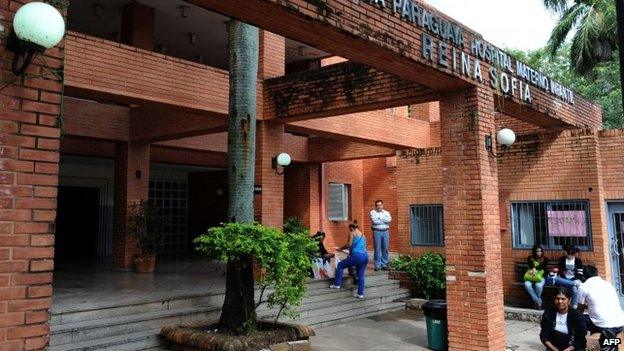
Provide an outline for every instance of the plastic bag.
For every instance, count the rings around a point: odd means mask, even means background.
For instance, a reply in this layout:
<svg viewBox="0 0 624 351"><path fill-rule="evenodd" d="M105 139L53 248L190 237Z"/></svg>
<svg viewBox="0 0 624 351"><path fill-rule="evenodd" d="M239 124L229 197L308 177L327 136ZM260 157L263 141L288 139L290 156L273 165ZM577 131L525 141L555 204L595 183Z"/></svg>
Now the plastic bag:
<svg viewBox="0 0 624 351"><path fill-rule="evenodd" d="M325 261L321 258L314 258L312 264L313 262L312 267L313 275L314 279L320 279L322 278L321 273L322 268L323 270L323 261Z"/></svg>

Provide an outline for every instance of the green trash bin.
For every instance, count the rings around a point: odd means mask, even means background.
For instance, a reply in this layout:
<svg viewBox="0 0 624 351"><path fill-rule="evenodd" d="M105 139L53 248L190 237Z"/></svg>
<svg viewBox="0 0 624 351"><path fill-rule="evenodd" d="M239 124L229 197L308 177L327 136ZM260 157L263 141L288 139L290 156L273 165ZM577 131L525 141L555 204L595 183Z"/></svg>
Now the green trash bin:
<svg viewBox="0 0 624 351"><path fill-rule="evenodd" d="M447 309L445 300L430 300L421 306L426 318L426 322L428 342L428 347L433 350L438 351L444 351L448 350L447 337L448 333L447 322Z"/></svg>

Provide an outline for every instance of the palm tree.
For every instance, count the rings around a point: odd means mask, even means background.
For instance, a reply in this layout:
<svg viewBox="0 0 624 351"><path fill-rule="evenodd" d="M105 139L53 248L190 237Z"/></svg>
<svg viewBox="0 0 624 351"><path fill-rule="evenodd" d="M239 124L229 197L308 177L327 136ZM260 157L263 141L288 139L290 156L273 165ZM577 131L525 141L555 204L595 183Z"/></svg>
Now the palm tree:
<svg viewBox="0 0 624 351"><path fill-rule="evenodd" d="M554 56L565 41L569 33L574 31L570 53L570 66L577 72L583 75L591 75L591 71L600 63L611 60L613 56L613 51L617 49L617 38L615 5L612 0L556 0L542 0L545 8L561 16L552 32L547 47L548 52Z"/></svg>
<svg viewBox="0 0 624 351"><path fill-rule="evenodd" d="M258 67L259 28L234 20L229 23L229 37L228 41L230 50L229 91L228 169L229 204L228 217L231 222L252 223L254 219L253 214L253 186L255 167L256 125L256 86ZM255 322L253 267L251 257L240 257L236 260L227 260L226 293L219 324L232 332L239 332Z"/></svg>

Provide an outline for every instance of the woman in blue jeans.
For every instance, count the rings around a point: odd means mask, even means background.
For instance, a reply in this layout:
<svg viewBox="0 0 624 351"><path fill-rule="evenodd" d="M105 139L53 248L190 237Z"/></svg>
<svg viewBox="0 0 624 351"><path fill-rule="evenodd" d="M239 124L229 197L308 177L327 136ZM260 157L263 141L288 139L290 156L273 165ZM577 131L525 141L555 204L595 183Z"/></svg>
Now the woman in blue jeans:
<svg viewBox="0 0 624 351"><path fill-rule="evenodd" d="M357 281L358 289L357 294L352 296L358 298L364 298L365 276L365 270L369 260L366 248L366 239L360 230L356 220L349 224L349 241L342 247L336 249L340 251L348 248L350 251L349 255L345 260L340 261L336 269L334 284L330 285L330 288L335 289L340 289L342 284L344 269L352 266L356 267L358 282Z"/></svg>
<svg viewBox="0 0 624 351"><path fill-rule="evenodd" d="M577 304L578 286L582 283L583 277L583 265L581 259L577 257L577 254L580 250L575 246L568 244L564 244L563 249L566 255L559 258L558 265L557 275L547 277L546 280L547 285L563 286L570 289L572 297L572 305L573 309L577 309Z"/></svg>
<svg viewBox="0 0 624 351"><path fill-rule="evenodd" d="M541 296L545 283L544 274L549 260L543 255L543 246L535 244L532 249L532 254L527 257L528 270L524 277L524 285L526 290L530 295L537 309L542 309L542 300Z"/></svg>

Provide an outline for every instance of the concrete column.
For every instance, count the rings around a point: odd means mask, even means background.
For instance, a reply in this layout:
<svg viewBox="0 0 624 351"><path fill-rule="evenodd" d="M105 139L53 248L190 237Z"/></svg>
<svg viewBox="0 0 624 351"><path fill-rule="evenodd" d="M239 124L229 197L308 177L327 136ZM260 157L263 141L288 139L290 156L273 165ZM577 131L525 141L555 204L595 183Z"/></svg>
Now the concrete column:
<svg viewBox="0 0 624 351"><path fill-rule="evenodd" d="M129 142L116 145L115 154L115 176L113 242L113 268L120 270L130 270L133 265L133 258L137 250L136 243L133 235L129 230L129 226L130 206L148 198L149 182L150 148L149 144L140 144Z"/></svg>
<svg viewBox="0 0 624 351"><path fill-rule="evenodd" d="M154 34L155 12L154 8L135 2L133 2L123 7L122 14L122 23L121 38L123 43L129 45L139 48L151 51L154 49Z"/></svg>
<svg viewBox="0 0 624 351"><path fill-rule="evenodd" d="M481 88L471 88L445 95L440 102L441 113L444 223L449 337L449 350L481 350L504 351L506 346L503 299L499 213L497 162L484 147L485 134L495 133L494 103L491 92Z"/></svg>

